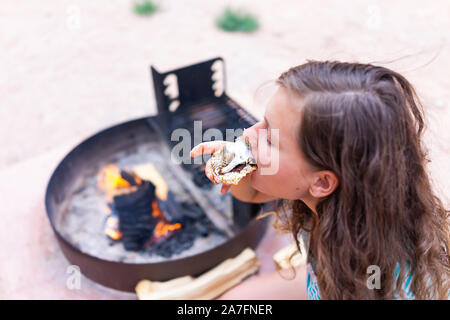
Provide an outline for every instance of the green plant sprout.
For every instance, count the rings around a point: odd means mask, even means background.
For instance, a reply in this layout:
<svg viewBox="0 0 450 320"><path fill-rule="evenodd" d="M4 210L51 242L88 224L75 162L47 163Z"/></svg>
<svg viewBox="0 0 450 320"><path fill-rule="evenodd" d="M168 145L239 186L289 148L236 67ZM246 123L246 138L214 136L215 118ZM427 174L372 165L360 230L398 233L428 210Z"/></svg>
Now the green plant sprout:
<svg viewBox="0 0 450 320"><path fill-rule="evenodd" d="M252 32L258 29L259 25L257 18L249 13L245 12L241 10L237 10L229 8L226 8L224 12L216 19L216 25L221 29L228 32L242 31L243 32Z"/></svg>
<svg viewBox="0 0 450 320"><path fill-rule="evenodd" d="M151 0L144 0L138 3L135 3L134 8L134 12L139 15L143 16L147 16L151 15L158 9L158 5L156 4Z"/></svg>

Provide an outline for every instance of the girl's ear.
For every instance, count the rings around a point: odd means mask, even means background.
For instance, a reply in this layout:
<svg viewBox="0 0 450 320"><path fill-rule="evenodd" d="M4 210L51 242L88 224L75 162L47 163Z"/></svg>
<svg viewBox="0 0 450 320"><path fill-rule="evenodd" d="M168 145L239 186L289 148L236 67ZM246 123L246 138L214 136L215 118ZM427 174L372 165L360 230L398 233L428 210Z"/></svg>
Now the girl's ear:
<svg viewBox="0 0 450 320"><path fill-rule="evenodd" d="M327 196L334 192L339 184L339 180L335 173L329 170L323 170L318 172L314 173L315 176L312 183L309 188L309 191L312 196L316 198L322 198Z"/></svg>

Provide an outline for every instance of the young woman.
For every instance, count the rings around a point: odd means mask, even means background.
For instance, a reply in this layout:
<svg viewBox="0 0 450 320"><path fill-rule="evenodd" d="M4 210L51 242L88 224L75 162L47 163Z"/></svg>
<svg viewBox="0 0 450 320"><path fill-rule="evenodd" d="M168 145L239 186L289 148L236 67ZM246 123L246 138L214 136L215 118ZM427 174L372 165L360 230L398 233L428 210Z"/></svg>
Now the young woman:
<svg viewBox="0 0 450 320"><path fill-rule="evenodd" d="M267 107L264 120L245 130L243 135L249 138L259 168L236 185L222 185L222 192L230 191L233 196L246 202L264 202L277 199L283 200L277 216L285 229L290 229L296 239L303 235L308 248L308 265L298 268L296 280L285 280L276 273L254 278L228 292L222 298L275 299L301 298L332 299L393 299L397 298L436 299L447 299L449 294L449 230L448 211L433 193L426 169L426 156L421 139L424 126L422 107L411 84L401 75L387 68L366 64L312 61L285 71L277 80L278 88ZM220 149L225 142L214 141L200 144L190 152L193 157ZM381 285L377 288L367 285L371 268L379 268ZM270 166L279 168L274 174L263 174L263 169ZM206 175L214 182L210 165L206 165ZM272 135L274 131L279 138L275 144Z"/></svg>

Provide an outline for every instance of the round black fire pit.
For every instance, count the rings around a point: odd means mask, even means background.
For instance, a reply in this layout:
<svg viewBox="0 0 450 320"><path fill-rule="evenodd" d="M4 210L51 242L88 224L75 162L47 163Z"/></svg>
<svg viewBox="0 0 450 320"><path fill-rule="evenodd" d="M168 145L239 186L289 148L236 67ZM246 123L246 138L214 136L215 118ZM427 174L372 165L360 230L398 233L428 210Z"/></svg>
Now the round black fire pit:
<svg viewBox="0 0 450 320"><path fill-rule="evenodd" d="M204 251L200 250L192 255L179 258L161 258L156 262L141 260L131 262L121 258L116 260L84 250L79 241L71 237L72 228L67 229L65 225L67 220L78 213L82 208L76 208L70 205L78 200L73 198L81 192L91 178L96 176L99 169L107 163L114 162L124 158L128 154L137 154L140 148L148 146L149 150L144 148L143 155L160 143L165 143L148 123L149 117L123 123L105 130L87 139L72 150L57 167L50 179L45 198L47 214L58 242L64 254L70 263L79 266L82 273L87 277L105 286L124 291L133 291L137 283L143 279L163 281L186 275L196 276L215 266L225 259L236 256L246 247L256 247L266 228L267 219L257 220L253 219L262 211L261 205L241 202L229 195L232 206L232 214L234 235L226 237L214 247L205 247ZM89 226L78 226L78 233L82 235ZM205 190L205 195L207 192L220 194L217 190ZM96 212L89 212L93 215L102 213ZM84 237L90 237L88 232ZM139 252L134 254L138 256Z"/></svg>

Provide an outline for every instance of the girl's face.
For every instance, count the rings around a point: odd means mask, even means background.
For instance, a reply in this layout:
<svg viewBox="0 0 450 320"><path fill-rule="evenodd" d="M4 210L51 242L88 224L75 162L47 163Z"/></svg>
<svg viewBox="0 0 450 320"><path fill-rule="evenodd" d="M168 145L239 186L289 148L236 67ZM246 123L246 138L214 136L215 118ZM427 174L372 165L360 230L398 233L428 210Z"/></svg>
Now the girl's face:
<svg viewBox="0 0 450 320"><path fill-rule="evenodd" d="M298 131L301 117L301 108L295 107L290 101L287 90L280 86L274 95L270 100L266 109L264 120L257 123L244 131L243 135L249 138L252 145L252 152L258 165L258 169L251 175L251 182L253 187L260 192L279 198L293 200L299 199L305 201L310 197L309 188L314 178L314 167L307 162L302 153L295 137Z"/></svg>

